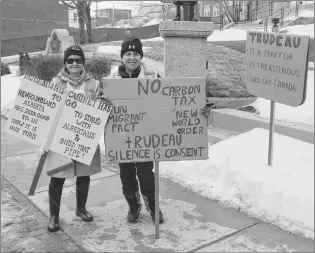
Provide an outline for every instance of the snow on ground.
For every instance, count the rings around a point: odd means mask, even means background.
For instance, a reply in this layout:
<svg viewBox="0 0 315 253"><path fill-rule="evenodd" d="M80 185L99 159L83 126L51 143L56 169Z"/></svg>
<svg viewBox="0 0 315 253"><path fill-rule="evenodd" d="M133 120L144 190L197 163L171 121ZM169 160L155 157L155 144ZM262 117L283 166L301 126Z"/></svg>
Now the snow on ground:
<svg viewBox="0 0 315 253"><path fill-rule="evenodd" d="M287 30L287 33L301 35L311 36L309 37L314 38L314 24L309 24L307 25L301 25L289 26L284 29Z"/></svg>
<svg viewBox="0 0 315 253"><path fill-rule="evenodd" d="M169 178L203 196L221 201L223 204L237 208L253 216L276 225L291 232L300 233L309 238L314 238L314 145L275 133L274 140L274 167L267 166L268 142L268 131L264 129L254 129L254 130L215 144L209 148L209 160L200 161L160 162L161 177Z"/></svg>
<svg viewBox="0 0 315 253"><path fill-rule="evenodd" d="M226 29L222 31L216 30L214 30L212 34L207 38L207 41L233 41L246 40L247 31L246 30L236 29ZM161 37L154 37L156 38L152 38L145 40L141 40L144 41L163 41L165 40Z"/></svg>
<svg viewBox="0 0 315 253"><path fill-rule="evenodd" d="M30 237L26 234L22 235L19 231L23 231L25 223L31 220L25 220L25 216L27 216L27 210L18 204L14 202L13 197L6 192L1 190L1 252L47 252L42 249L42 242L38 238Z"/></svg>
<svg viewBox="0 0 315 253"><path fill-rule="evenodd" d="M246 133L218 143L209 148L209 160L199 161L171 162L160 162L161 176L169 178L177 182L203 196L221 201L223 204L235 207L249 214L265 221L270 222L286 230L302 234L307 237L314 239L314 145L275 133L274 154L274 167L267 166L268 140L268 131L263 129L255 129ZM7 115L12 106L20 84L21 77L14 74L1 76L1 114ZM314 88L314 71L309 72L309 81L308 98L304 106L295 108L276 105L276 118L280 116L292 120L293 116L292 111L296 110L296 120L302 120L302 111L315 110L310 104L315 102L313 94ZM304 114L304 119L310 120L308 116L314 113ZM102 150L104 148L103 137L100 141ZM263 116L265 111L260 107Z"/></svg>
<svg viewBox="0 0 315 253"><path fill-rule="evenodd" d="M222 31L216 30L215 29L211 35L207 37L207 41L239 41L246 40L247 32L247 30L243 29L238 29L235 28L231 29L226 29ZM283 29L289 31L286 33L301 35L307 35L311 37L312 38L314 38L314 24L309 24L311 25L301 25L285 27L286 28ZM163 41L165 40L161 37L158 37L149 39L145 40L141 40L144 41Z"/></svg>
<svg viewBox="0 0 315 253"><path fill-rule="evenodd" d="M149 22L144 25L143 26L143 27L150 26L154 25L159 24L164 20L162 19L155 18L149 21Z"/></svg>
<svg viewBox="0 0 315 253"><path fill-rule="evenodd" d="M19 89L22 77L23 76L19 76L15 73L7 75L1 76L1 115L3 115L8 116L10 111L14 104L14 101ZM10 68L10 70L14 70L11 67Z"/></svg>
<svg viewBox="0 0 315 253"><path fill-rule="evenodd" d="M314 125L314 70L309 70L308 73L307 89L306 100L302 105L297 107L293 107L278 103L276 103L275 108L275 119L290 122L296 122L310 125ZM251 105L257 109L258 109L260 113L260 117L270 119L270 101L262 98L257 98L257 100Z"/></svg>

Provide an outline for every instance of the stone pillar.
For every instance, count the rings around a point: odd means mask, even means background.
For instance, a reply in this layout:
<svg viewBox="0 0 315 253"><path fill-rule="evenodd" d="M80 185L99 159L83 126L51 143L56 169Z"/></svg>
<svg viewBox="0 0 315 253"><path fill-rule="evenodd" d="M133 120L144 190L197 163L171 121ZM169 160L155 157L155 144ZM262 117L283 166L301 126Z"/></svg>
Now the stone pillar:
<svg viewBox="0 0 315 253"><path fill-rule="evenodd" d="M206 59L205 50L207 41L207 37L211 35L213 31L213 23L207 22L181 21L168 21L160 23L160 34L164 39L164 55L165 77L204 77L206 72Z"/></svg>

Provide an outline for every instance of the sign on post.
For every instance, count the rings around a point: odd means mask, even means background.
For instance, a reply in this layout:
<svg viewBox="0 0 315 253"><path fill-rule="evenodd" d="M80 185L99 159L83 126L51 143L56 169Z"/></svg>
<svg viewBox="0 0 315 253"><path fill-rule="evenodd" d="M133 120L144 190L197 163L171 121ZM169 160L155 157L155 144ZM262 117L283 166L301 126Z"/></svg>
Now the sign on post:
<svg viewBox="0 0 315 253"><path fill-rule="evenodd" d="M274 119L275 113L275 102L281 103L291 106L300 106L305 102L306 96L307 73L309 42L309 36L304 36L288 34L260 32L254 31L248 31L247 35L246 50L246 87L251 94L267 99L271 101L270 114L269 140L268 157L268 165L272 166L273 160Z"/></svg>
<svg viewBox="0 0 315 253"><path fill-rule="evenodd" d="M247 35L246 50L246 87L250 94L273 101L291 106L298 106L304 103L306 97L307 71L309 40L309 36L305 36L277 33L272 33L253 31L248 31Z"/></svg>
<svg viewBox="0 0 315 253"><path fill-rule="evenodd" d="M4 132L18 137L30 143L41 147L45 146L49 132L57 115L58 107L62 105L62 96L65 91L63 88L48 81L44 81L33 76L26 75L22 78L20 87L13 107L4 130Z"/></svg>
<svg viewBox="0 0 315 253"><path fill-rule="evenodd" d="M70 91L63 109L50 146L50 150L74 160L85 164L90 165L94 156L97 145L103 132L112 106L108 104L98 101L94 101L80 92Z"/></svg>
<svg viewBox="0 0 315 253"><path fill-rule="evenodd" d="M157 79L108 79L104 92L107 98L113 102L113 108L106 125L105 136L106 154L108 162L115 162L124 163L128 162L159 161L199 160L208 158L208 148L207 121L200 109L203 108L206 102L205 87L205 78L159 78Z"/></svg>

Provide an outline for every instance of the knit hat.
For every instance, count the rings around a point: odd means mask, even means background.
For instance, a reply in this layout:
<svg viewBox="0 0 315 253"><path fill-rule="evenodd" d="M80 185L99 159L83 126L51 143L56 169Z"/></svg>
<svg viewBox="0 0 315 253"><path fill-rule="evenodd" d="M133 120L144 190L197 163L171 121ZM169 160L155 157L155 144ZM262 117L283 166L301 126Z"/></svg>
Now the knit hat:
<svg viewBox="0 0 315 253"><path fill-rule="evenodd" d="M129 51L133 51L136 52L141 55L142 58L143 56L142 44L140 40L140 39L133 36L132 37L128 37L122 42L121 47L121 59L125 53Z"/></svg>
<svg viewBox="0 0 315 253"><path fill-rule="evenodd" d="M81 57L83 61L83 66L85 62L85 58L84 53L81 47L76 45L74 45L69 47L65 50L64 55L64 65L67 59L70 55L76 55Z"/></svg>

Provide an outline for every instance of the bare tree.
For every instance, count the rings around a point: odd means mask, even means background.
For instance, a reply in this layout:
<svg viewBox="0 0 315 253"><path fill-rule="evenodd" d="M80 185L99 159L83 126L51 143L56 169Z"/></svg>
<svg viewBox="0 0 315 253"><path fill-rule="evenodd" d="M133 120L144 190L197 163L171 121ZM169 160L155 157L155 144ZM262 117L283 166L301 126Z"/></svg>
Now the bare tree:
<svg viewBox="0 0 315 253"><path fill-rule="evenodd" d="M76 9L77 11L79 23L80 40L80 44L86 44L85 27L86 25L87 33L87 41L88 43L92 43L92 31L91 16L90 11L91 13L91 0L84 1L76 0L78 1L71 0L73 1L66 1L62 0L61 2L67 6L72 9Z"/></svg>
<svg viewBox="0 0 315 253"><path fill-rule="evenodd" d="M217 0L212 4L217 7L228 20L230 22L237 22L239 21L241 1L233 1L231 6L230 2L232 1L225 1Z"/></svg>

